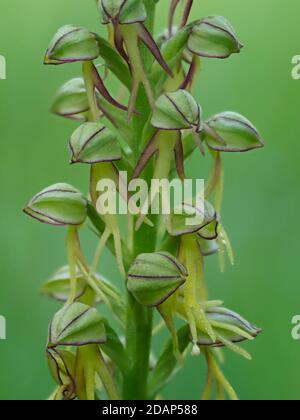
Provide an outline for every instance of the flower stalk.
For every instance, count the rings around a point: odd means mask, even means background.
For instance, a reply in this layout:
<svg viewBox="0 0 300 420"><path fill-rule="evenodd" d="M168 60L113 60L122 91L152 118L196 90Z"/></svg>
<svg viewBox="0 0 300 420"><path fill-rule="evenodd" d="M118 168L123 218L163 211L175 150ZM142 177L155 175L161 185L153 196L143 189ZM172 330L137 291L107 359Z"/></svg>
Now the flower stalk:
<svg viewBox="0 0 300 420"><path fill-rule="evenodd" d="M224 307L221 300L210 300L206 271L206 259L218 253L221 271L225 271L225 254L234 263L233 250L221 216L225 182L222 154L248 152L265 146L259 132L249 120L235 112L219 113L204 121L201 107L193 92L200 69L208 59L225 59L241 52L243 46L230 22L222 16L204 17L189 23L193 0L184 0L178 26L175 22L180 0L171 0L167 27L162 36L156 38L154 34L155 11L163 2L156 0L96 0L102 22L108 27L108 40L85 28L69 25L63 27L56 32L47 49L44 64L51 65L82 63L82 75L70 80L59 89L51 110L56 115L73 120L78 125L69 140L70 165L89 165L89 180L87 184L87 196L69 184L61 183L46 188L32 198L23 211L35 220L55 227L68 228L66 245L68 265L60 269L47 281L42 290L45 295L64 304L50 322L46 352L50 373L56 386L50 400L90 400L102 399L145 400L158 398L177 370L184 367L186 358L192 354L199 362L207 365L207 380L201 399L239 399L219 366L220 348L229 350L249 360L252 356L239 345L257 338L261 330L236 313ZM204 159L208 153L213 159L212 171L204 190L204 199L196 196L181 201L180 209L167 201L161 190L148 195L148 189L138 212L131 214L133 196L123 181L122 172L126 169L128 178L150 186L152 181L171 181L172 175L184 186L188 159L199 149ZM103 252L107 248L111 253L127 291L118 290L114 281L105 279L98 271L103 268ZM87 259L78 233L88 225L99 240L91 262ZM126 229L121 229L121 217L106 206L106 200L116 202L116 197L124 199L129 211ZM165 329L169 337L154 365L150 362L153 335ZM129 104L125 106L109 92L110 76L120 84L120 91L129 91ZM154 201L162 208L170 208L170 214L148 215ZM103 317L101 304L106 306L111 315L108 320ZM116 188L106 191L103 187L103 181ZM117 321L118 327L116 331L111 324L111 316ZM98 59L104 70L105 79L99 71ZM162 319L155 325L155 312ZM194 223L187 223L193 213Z"/></svg>

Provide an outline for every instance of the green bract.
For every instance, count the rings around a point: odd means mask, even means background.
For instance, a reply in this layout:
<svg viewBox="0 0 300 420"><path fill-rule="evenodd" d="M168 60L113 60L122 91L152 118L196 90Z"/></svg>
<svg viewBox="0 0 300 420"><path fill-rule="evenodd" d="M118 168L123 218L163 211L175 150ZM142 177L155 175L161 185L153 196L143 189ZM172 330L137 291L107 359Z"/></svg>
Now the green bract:
<svg viewBox="0 0 300 420"><path fill-rule="evenodd" d="M99 57L100 52L97 37L95 34L84 28L78 27L71 25L66 25L59 29L54 36L47 50L44 62L44 64L52 64L56 65L81 61L89 61L94 60Z"/></svg>
<svg viewBox="0 0 300 420"><path fill-rule="evenodd" d="M25 213L41 222L57 226L63 226L70 225L75 226L83 224L87 216L87 201L80 192L69 184L59 183L61 184L56 184L47 188L32 198L24 210Z"/></svg>
<svg viewBox="0 0 300 420"><path fill-rule="evenodd" d="M143 22L146 20L147 16L146 10L144 5L143 0L99 0L99 6L103 19L103 23L108 23L110 22L124 24L130 24L134 23Z"/></svg>
<svg viewBox="0 0 300 420"><path fill-rule="evenodd" d="M250 121L241 115L233 112L227 112L218 114L211 118L207 123L205 131L205 140L208 146L212 149L223 152L244 152L263 147L264 143L259 133Z"/></svg>
<svg viewBox="0 0 300 420"><path fill-rule="evenodd" d="M52 113L64 117L80 121L86 121L88 117L87 116L89 109L90 109L85 85L83 78L74 78L65 83L58 91L54 99L54 102L51 109Z"/></svg>
<svg viewBox="0 0 300 420"><path fill-rule="evenodd" d="M218 214L214 208L209 202L205 201L203 204L202 209L193 205L184 203L182 207L182 211L180 213L176 211L172 212L167 221L167 227L168 231L171 236L180 236L190 234L197 234L201 238L208 240L216 239L219 220Z"/></svg>
<svg viewBox="0 0 300 420"><path fill-rule="evenodd" d="M122 158L122 154L120 146L114 134L108 129L100 123L95 123L89 122L80 126L73 134L69 144L71 152L71 163L81 163L92 164L102 162L110 162L119 160Z"/></svg>
<svg viewBox="0 0 300 420"><path fill-rule="evenodd" d="M152 125L157 128L167 130L177 130L194 129L198 132L200 132L202 128L201 114L202 114L201 108L190 93L184 90L179 90L175 92L168 93L163 95L157 100L151 122Z"/></svg>
<svg viewBox="0 0 300 420"><path fill-rule="evenodd" d="M218 58L223 59L228 57L232 54L240 52L243 46L238 40L235 32L231 24L224 18L220 16L212 16L203 19L195 23L188 42L188 48L193 54L204 57L213 58Z"/></svg>
<svg viewBox="0 0 300 420"><path fill-rule="evenodd" d="M175 258L171 254L160 252L162 253L144 254L140 255L135 261L128 274L128 281L127 286L129 290L140 304L150 307L159 306L169 298L177 289L183 285L188 274L184 266Z"/></svg>
<svg viewBox="0 0 300 420"><path fill-rule="evenodd" d="M74 346L76 347L91 344L98 344L105 343L106 339L105 327L102 318L96 309L80 303L74 303L66 307L57 312L52 321L49 329L48 348L53 348L61 346Z"/></svg>
<svg viewBox="0 0 300 420"><path fill-rule="evenodd" d="M246 320L236 313L225 308L211 308L206 311L207 318L212 324L215 322L217 326L214 329L217 335L232 343L238 343L248 340L245 336L249 335L249 340L250 338L255 339L262 331L262 330L251 324ZM224 347L224 343L220 340L213 342L209 336L203 332L199 333L198 344L202 346ZM234 328L228 329L227 330L226 326ZM237 329L236 332L234 331L235 327Z"/></svg>

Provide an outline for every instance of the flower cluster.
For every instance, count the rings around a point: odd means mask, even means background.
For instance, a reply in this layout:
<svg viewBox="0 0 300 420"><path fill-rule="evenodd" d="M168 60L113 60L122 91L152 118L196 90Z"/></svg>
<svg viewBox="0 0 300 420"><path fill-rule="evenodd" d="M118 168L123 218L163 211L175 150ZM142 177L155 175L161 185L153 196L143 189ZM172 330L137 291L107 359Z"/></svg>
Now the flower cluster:
<svg viewBox="0 0 300 420"><path fill-rule="evenodd" d="M223 307L221 300L210 300L205 280L205 260L209 255L219 254L221 270L225 267L225 253L234 262L233 252L221 216L224 179L222 153L245 152L263 147L264 143L257 129L243 116L234 112L223 112L204 120L202 107L192 93L202 61L209 59L224 59L241 52L242 46L230 22L221 16L209 16L189 23L193 0L184 0L179 24L175 25L175 18L179 13L179 0L171 0L168 27L160 37L153 36L154 12L160 0L97 0L99 19L108 29L108 40L85 28L69 25L63 27L56 32L46 52L44 63L50 65L81 63L82 75L66 82L57 92L52 108L53 114L74 120L78 125L69 140L70 164L83 164L90 169L89 194L85 195L70 185L61 183L47 188L32 198L24 209L25 213L43 223L67 228L67 247L68 265L58 270L42 289L45 294L65 304L50 323L46 352L50 371L57 385L51 399L155 399L191 352L194 356L204 355L208 368L208 378L202 399L211 398L216 383L216 397L223 400L225 393L232 399L238 399L236 394L219 367L220 348L227 348L249 359L249 355L238 343L255 339L261 331L236 313ZM183 213L179 214L174 207L169 216L128 215L128 230L121 229L119 216L98 211L103 192L96 187L101 179L109 179L117 185L117 192L121 197L125 188L120 183L120 172L126 170L132 179L142 177L145 181L169 179L175 173L182 182L186 179L186 162L198 149L203 156L210 155L213 161L212 172L205 189L205 198L200 209L198 196L192 203L182 202ZM99 262L106 247L112 252L127 292L120 292L117 287L98 273ZM99 239L93 262L89 263L80 244L80 231L88 222ZM171 337L153 367L151 361L151 339L162 328L167 328ZM99 305L107 306L114 318L113 322L105 319ZM120 85L120 93L111 93L107 87L112 79ZM153 315L156 310L163 321L153 328ZM196 218L192 226L185 223L192 210ZM129 104L121 103L127 95Z"/></svg>

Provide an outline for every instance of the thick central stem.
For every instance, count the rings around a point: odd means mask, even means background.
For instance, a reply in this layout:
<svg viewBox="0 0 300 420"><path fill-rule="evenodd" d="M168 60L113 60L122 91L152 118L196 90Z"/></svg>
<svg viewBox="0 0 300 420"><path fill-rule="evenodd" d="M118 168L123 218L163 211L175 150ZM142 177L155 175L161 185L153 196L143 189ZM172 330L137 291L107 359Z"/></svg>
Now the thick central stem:
<svg viewBox="0 0 300 420"><path fill-rule="evenodd" d="M133 297L130 293L128 293L127 304L126 348L128 353L129 359L131 364L124 379L123 390L123 400L146 400L149 398L148 391L148 378L150 366L150 359L153 319L153 310L140 305ZM142 229L134 234L134 251L132 257L132 262L141 252L153 252L155 248L155 236L152 229L144 224ZM150 0L145 0L145 4L148 16L146 25L151 33L153 30L156 1ZM145 59L144 55L142 54L143 59Z"/></svg>
<svg viewBox="0 0 300 420"><path fill-rule="evenodd" d="M128 320L129 322L127 326L127 349L131 362L131 366L124 380L123 399L126 400L147 400L149 397L147 388L148 383L149 363L151 347L153 310L140 305L129 293L128 298Z"/></svg>

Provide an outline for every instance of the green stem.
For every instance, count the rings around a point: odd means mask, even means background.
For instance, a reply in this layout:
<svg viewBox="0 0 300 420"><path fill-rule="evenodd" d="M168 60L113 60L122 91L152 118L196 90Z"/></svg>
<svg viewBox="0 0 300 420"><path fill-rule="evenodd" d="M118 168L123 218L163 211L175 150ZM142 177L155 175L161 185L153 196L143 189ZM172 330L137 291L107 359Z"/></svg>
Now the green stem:
<svg viewBox="0 0 300 420"><path fill-rule="evenodd" d="M93 63L94 62L88 61L83 63L82 67L83 71L83 75L87 92L87 95L90 108L90 121L94 122L98 122L99 120L99 112L96 100L95 88L92 75Z"/></svg>
<svg viewBox="0 0 300 420"><path fill-rule="evenodd" d="M124 379L123 396L123 400L148 400L148 384L149 364L151 344L153 323L153 310L145 307L136 302L130 294L128 297L128 320L130 320L127 326L127 349L131 363L132 363Z"/></svg>
<svg viewBox="0 0 300 420"><path fill-rule="evenodd" d="M124 378L123 389L123 399L128 400L144 400L149 398L148 391L148 379L150 367L149 365L150 357L153 322L153 310L144 307L137 303L131 294L128 292L127 305L126 342L126 348L130 362L128 371ZM155 247L156 240L154 230L144 224L142 229L138 232L134 232L134 249L132 253L132 263L136 256L143 252L153 252ZM148 29L153 32L155 9L157 0L145 0L145 5L148 17L146 23ZM141 52L144 63L147 67L147 59L148 51L142 47ZM140 137L139 127L136 127L136 149L138 149ZM151 63L151 57L148 62ZM143 94L141 97L143 102Z"/></svg>
<svg viewBox="0 0 300 420"><path fill-rule="evenodd" d="M70 305L71 304L76 300L77 294L77 284L76 261L76 246L77 228L75 227L70 227L68 232L67 239L67 248L69 265L70 279L70 295L66 303L66 305Z"/></svg>

